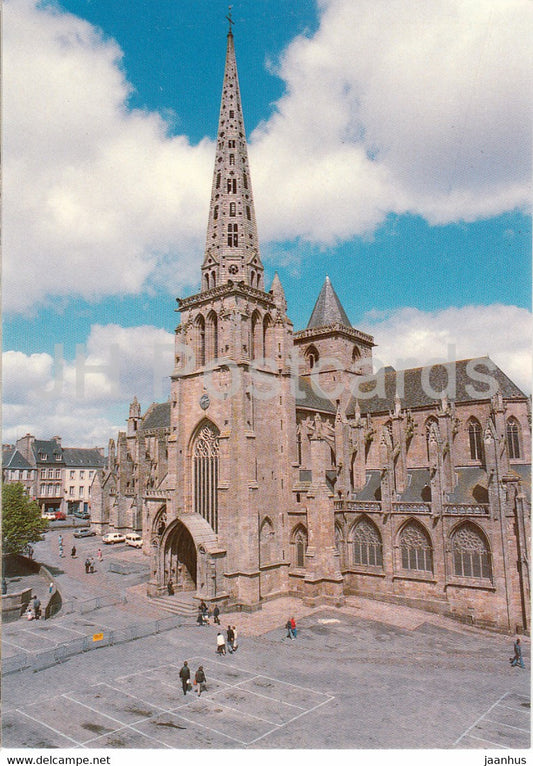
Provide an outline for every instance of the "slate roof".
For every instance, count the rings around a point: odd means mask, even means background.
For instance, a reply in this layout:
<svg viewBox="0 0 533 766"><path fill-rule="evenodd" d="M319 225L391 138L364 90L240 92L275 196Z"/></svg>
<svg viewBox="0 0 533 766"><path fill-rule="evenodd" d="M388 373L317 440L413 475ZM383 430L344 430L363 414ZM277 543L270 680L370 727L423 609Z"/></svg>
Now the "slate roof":
<svg viewBox="0 0 533 766"><path fill-rule="evenodd" d="M158 403L160 404L154 403L149 407L142 420L141 430L146 431L157 429L166 429L170 428L170 402Z"/></svg>
<svg viewBox="0 0 533 766"><path fill-rule="evenodd" d="M75 468L73 467L78 467L82 468L86 467L95 468L101 468L105 466L106 460L104 456L95 448L63 448L63 458L65 466Z"/></svg>
<svg viewBox="0 0 533 766"><path fill-rule="evenodd" d="M353 493L353 498L360 501L375 501L380 497L381 483L381 471L372 469L366 472L366 482L364 487L360 490Z"/></svg>
<svg viewBox="0 0 533 766"><path fill-rule="evenodd" d="M325 281L314 307L312 314L306 329L322 327L337 323L345 326L351 328L352 326L327 275Z"/></svg>
<svg viewBox="0 0 533 766"><path fill-rule="evenodd" d="M63 463L62 450L61 445L57 442L53 440L36 440L33 443L32 447L37 463L44 462L51 464ZM38 456L43 453L47 456L44 461ZM55 459L60 455L60 459Z"/></svg>
<svg viewBox="0 0 533 766"><path fill-rule="evenodd" d="M385 395L384 399L379 389L373 397L366 399L359 399L360 413L386 412L394 409L395 396L398 391L403 407L411 409L430 406L440 398L439 392L446 390L448 379L448 370L441 365L413 368L398 372L389 366L383 371ZM526 398L524 393L487 357L456 361L455 366L455 394L447 397L452 401L463 403L489 399L496 391L490 392L488 381L476 381L473 375L491 376L505 399ZM372 381L361 386L361 391L371 392L377 385ZM355 396L347 409L348 414L353 414L355 406ZM424 382L426 374L429 386Z"/></svg>
<svg viewBox="0 0 533 766"><path fill-rule="evenodd" d="M412 409L431 406L440 399L439 392L445 390L447 385L447 370L441 365L425 368L421 367L397 371L390 366L379 372L377 377L380 382L378 386L375 378L360 385L360 392L375 393L368 398L358 398L361 414L386 413L394 410L396 392L398 391L403 409ZM525 399L526 395L512 382L508 376L487 357L463 360L455 362L455 396L449 395L449 400L461 403L466 403L490 398L495 392L489 392L487 381L478 381L472 378L472 371L478 375L490 376L501 391L504 399ZM302 396L296 398L296 407L330 413L335 413L335 403L315 391L308 375L299 377L298 384ZM347 409L348 416L354 416L356 398L352 397ZM425 391L429 387L424 383L426 374L432 391ZM471 387L473 396L466 390L467 386ZM382 379L384 383L384 398L383 393Z"/></svg>
<svg viewBox="0 0 533 766"><path fill-rule="evenodd" d="M31 465L15 447L8 450L3 450L2 459L3 467L13 469L25 469L32 468Z"/></svg>

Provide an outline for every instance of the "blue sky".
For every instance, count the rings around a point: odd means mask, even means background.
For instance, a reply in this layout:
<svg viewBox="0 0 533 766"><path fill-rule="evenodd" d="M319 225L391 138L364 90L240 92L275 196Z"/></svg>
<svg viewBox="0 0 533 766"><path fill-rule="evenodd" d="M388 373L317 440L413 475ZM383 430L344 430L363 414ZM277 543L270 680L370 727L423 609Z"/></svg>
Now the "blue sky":
<svg viewBox="0 0 533 766"><path fill-rule="evenodd" d="M446 0L438 5L397 0L298 0L243 0L233 3L234 32L262 255L268 282L278 270L296 329L304 328L327 273L353 324L375 336L379 360L392 365L396 358L443 356L452 344L458 359L488 353L521 386L528 389L531 275L529 47L531 4L521 0ZM169 345L176 322L175 300L197 290L204 243L225 50L227 4L218 0L153 1L65 0L59 4L6 0L4 27L5 66L4 345L4 441L30 431L43 438L58 432L70 444L104 444L122 425L133 393L146 405L165 394L164 362L154 375L153 346ZM100 365L82 398L73 392L76 348L82 345L89 364ZM110 381L109 347L120 349L120 379ZM54 348L62 344L62 383L58 386ZM52 391L43 410L38 393Z"/></svg>

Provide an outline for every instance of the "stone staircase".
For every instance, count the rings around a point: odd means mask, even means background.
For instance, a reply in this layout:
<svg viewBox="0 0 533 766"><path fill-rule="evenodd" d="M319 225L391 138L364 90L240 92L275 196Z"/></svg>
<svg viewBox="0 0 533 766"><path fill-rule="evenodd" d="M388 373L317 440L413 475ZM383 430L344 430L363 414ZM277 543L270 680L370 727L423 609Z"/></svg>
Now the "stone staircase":
<svg viewBox="0 0 533 766"><path fill-rule="evenodd" d="M198 603L194 598L194 591L177 592L172 596L165 595L152 597L148 600L155 605L166 611L189 618L196 619L198 612Z"/></svg>

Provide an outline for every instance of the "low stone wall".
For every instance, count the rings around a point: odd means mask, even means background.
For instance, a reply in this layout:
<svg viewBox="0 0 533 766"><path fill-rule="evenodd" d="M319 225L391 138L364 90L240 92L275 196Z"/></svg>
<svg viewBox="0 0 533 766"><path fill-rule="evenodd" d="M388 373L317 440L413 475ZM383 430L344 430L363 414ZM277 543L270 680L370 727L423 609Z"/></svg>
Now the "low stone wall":
<svg viewBox="0 0 533 766"><path fill-rule="evenodd" d="M6 594L1 596L2 602L2 622L5 623L13 622L17 620L23 615L27 608L32 596L32 588L30 587L14 593Z"/></svg>

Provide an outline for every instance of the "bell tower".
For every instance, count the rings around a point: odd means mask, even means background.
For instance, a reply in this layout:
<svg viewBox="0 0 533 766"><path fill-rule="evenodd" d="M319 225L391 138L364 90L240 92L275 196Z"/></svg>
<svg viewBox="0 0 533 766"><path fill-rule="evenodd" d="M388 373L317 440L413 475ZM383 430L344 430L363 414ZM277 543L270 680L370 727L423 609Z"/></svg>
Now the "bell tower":
<svg viewBox="0 0 533 766"><path fill-rule="evenodd" d="M199 555L196 579L197 595L210 601L226 599L244 609L258 609L264 597L287 592L288 547L285 513L292 501L289 473L295 449L295 402L291 376L292 327L281 282L276 274L270 292L264 290L264 270L261 262L234 46L233 22L230 18L204 262L201 268L201 288L197 294L178 300L181 322L176 331L175 369L171 378L171 435L169 441L168 477L172 492L168 526L180 522L199 534L194 540ZM217 540L207 548L201 539Z"/></svg>

